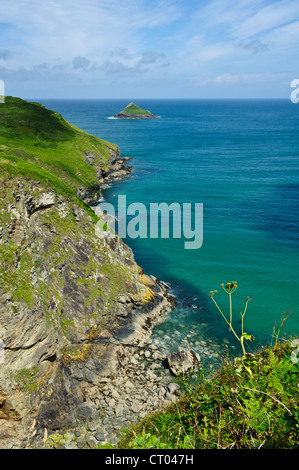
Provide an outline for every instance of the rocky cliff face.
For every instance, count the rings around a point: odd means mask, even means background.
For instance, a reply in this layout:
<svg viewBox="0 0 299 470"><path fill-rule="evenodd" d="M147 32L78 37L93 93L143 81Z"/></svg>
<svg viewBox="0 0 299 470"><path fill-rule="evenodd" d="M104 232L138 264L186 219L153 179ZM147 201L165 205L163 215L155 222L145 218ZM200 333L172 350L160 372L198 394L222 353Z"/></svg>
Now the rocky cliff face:
<svg viewBox="0 0 299 470"><path fill-rule="evenodd" d="M5 447L11 441L26 440L30 425L35 422L35 429L52 430L73 428L101 412L101 383L112 380L122 371L137 349L144 345L150 337L153 326L163 319L165 313L173 308L173 300L161 282L153 277L145 275L135 261L131 249L118 238L112 239L96 235L95 226L87 212L74 202L56 193L46 185L30 179L6 176L0 178L0 341L4 347L0 372L0 446ZM118 172L119 157L112 164ZM84 155L88 160L93 155Z"/></svg>
<svg viewBox="0 0 299 470"><path fill-rule="evenodd" d="M84 152L82 155L85 161L96 169L96 175L99 182L91 187L81 187L77 189L76 194L79 198L90 204L96 204L99 199L101 193L101 189L105 189L115 182L131 176L133 168L132 166L128 166L128 164L132 159L129 157L121 157L119 147L116 146L112 149L107 147L110 157L108 162L104 165L101 160L101 156L96 152Z"/></svg>

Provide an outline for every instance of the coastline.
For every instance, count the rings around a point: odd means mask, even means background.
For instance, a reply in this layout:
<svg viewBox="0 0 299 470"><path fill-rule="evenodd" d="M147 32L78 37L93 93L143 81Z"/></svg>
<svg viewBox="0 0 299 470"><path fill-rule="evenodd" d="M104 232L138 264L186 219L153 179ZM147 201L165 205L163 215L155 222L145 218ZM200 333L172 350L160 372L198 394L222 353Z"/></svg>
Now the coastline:
<svg viewBox="0 0 299 470"><path fill-rule="evenodd" d="M136 421L149 412L175 399L177 387L166 388L173 382L170 372L160 368L164 359L157 354L152 358L148 350L153 328L164 320L166 314L174 308L175 301L165 284L154 277L148 275L136 264L132 250L120 240L92 240L90 229L94 225L86 212L75 204L58 195L50 188L33 180L13 177L3 181L6 190L2 203L4 208L12 187L19 188L15 194L16 202L11 215L14 227L13 238L16 244L23 246L24 240L32 253L36 253L32 258L31 278L36 287L44 280L50 279L57 271L52 263L43 259L43 264L37 264L39 252L43 252L40 243L49 249L61 228L44 222L47 213L57 213L62 221L70 217L76 221L76 236L71 233L58 244L65 261L68 247L72 245L74 265L71 259L60 264L60 280L62 273L66 281L65 289L59 293L60 287L51 281L51 289L56 289L55 298L50 301L54 313L58 308L69 313L64 332L59 329L50 327L42 305L39 300L33 305L34 315L27 319L30 311L24 302L16 303L8 292L5 297L6 309L0 325L1 331L12 332L3 336L6 349L6 363L0 374L0 379L3 426L0 438L0 448L45 448L51 441L45 443L45 433L49 436L61 432L73 436L72 446L77 445L78 433L90 436L84 440L87 447L110 439L117 440L116 432L120 427ZM136 281L129 284L126 293L114 299L114 310L97 323L84 324L89 314L80 299L88 298L83 290L75 286L71 279L81 276L82 267L88 264L91 252L87 245L95 243L97 252L104 249L114 257L113 263L121 264ZM129 160L120 158L119 152L111 158L111 171L107 171L106 185L120 178L119 167ZM21 370L35 371L29 386L25 385L29 379L20 375ZM68 312L68 298L78 299ZM59 296L64 296L64 305L59 307ZM5 238L12 236L4 231L1 236ZM20 313L11 316L10 309ZM92 270L93 277L101 275ZM89 239L83 234L90 233Z"/></svg>

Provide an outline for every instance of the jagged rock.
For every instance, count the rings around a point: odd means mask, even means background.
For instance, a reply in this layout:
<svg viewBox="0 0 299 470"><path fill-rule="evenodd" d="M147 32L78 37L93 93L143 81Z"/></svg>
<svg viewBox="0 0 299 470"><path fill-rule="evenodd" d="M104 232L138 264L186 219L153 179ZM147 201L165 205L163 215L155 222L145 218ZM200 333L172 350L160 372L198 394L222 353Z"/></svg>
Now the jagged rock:
<svg viewBox="0 0 299 470"><path fill-rule="evenodd" d="M104 433L104 432L97 431L94 435L94 436L97 441L101 441L101 442L105 441L106 437Z"/></svg>
<svg viewBox="0 0 299 470"><path fill-rule="evenodd" d="M187 351L180 351L175 353L171 353L167 355L167 359L169 367L172 373L177 376L182 374L183 376L186 372L190 372L196 370L200 365L200 359L199 355L192 350Z"/></svg>
<svg viewBox="0 0 299 470"><path fill-rule="evenodd" d="M135 401L131 407L131 410L135 413L140 413L141 409L142 411L143 405L143 404L139 402Z"/></svg>
<svg viewBox="0 0 299 470"><path fill-rule="evenodd" d="M131 176L133 168L127 164L133 159L129 157L121 157L120 150L117 146L113 149L106 147L109 152L110 158L107 164L103 167L102 161L99 154L95 152L85 152L82 154L86 162L93 166L95 168L97 177L99 180L99 185L95 185L88 188L80 188L76 191L78 196L90 204L96 204L101 193L101 189L105 189L115 182Z"/></svg>
<svg viewBox="0 0 299 470"><path fill-rule="evenodd" d="M115 413L116 417L121 417L123 415L123 411L124 409L122 404L118 404L116 408L115 409Z"/></svg>
<svg viewBox="0 0 299 470"><path fill-rule="evenodd" d="M167 388L168 388L169 392L169 393L173 395L178 393L180 389L180 387L177 383L173 383L173 382L169 384Z"/></svg>

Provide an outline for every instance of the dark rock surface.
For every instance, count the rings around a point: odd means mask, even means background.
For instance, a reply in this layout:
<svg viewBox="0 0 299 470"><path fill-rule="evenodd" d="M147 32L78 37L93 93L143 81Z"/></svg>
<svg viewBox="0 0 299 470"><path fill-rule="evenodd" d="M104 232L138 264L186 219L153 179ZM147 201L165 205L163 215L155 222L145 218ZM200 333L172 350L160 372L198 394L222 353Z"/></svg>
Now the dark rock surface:
<svg viewBox="0 0 299 470"><path fill-rule="evenodd" d="M171 353L167 355L167 359L169 367L172 373L176 376L183 375L188 372L192 372L197 369L200 365L200 358L198 354L192 350L188 350L186 351L179 351L175 353Z"/></svg>
<svg viewBox="0 0 299 470"><path fill-rule="evenodd" d="M112 435L125 416L129 419L138 416L155 403L141 403L137 396L145 396L141 389L151 380L155 383L155 373L138 368L139 361L134 357L150 340L152 329L175 306L164 285L152 276L146 276L136 263L131 249L120 240L97 236L94 223L85 210L65 196L57 194L44 184L26 178L10 177L1 180L0 214L0 337L4 347L4 359L0 371L0 448L41 447L52 432L72 432L76 429ZM99 418L101 412L109 420L104 431ZM98 442L95 437L88 444L84 437L84 443L90 447ZM129 403L127 390L134 401ZM119 376L121 383L114 382ZM131 391L129 381L134 385Z"/></svg>
<svg viewBox="0 0 299 470"><path fill-rule="evenodd" d="M130 177L133 169L133 167L127 164L134 159L127 157L121 157L119 148L113 149L106 147L111 157L107 165L103 165L99 154L95 152L84 152L82 155L86 162L91 165L96 169L96 173L99 183L88 188L84 187L78 188L76 194L79 198L83 200L88 204L96 204L101 196L101 190L105 189L115 182Z"/></svg>

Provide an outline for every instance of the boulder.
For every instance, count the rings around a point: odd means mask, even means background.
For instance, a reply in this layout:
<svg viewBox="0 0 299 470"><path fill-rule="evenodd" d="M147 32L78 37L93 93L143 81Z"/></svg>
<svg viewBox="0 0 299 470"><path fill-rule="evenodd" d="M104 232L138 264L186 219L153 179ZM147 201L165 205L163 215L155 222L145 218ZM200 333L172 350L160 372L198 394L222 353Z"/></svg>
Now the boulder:
<svg viewBox="0 0 299 470"><path fill-rule="evenodd" d="M171 353L167 355L167 359L169 367L171 371L175 376L182 375L186 374L187 372L191 372L197 369L200 365L200 358L198 354L192 350L186 351L179 351L175 353Z"/></svg>
<svg viewBox="0 0 299 470"><path fill-rule="evenodd" d="M173 383L173 382L168 385L168 390L170 394L174 395L178 394L180 390L180 387L177 383Z"/></svg>

